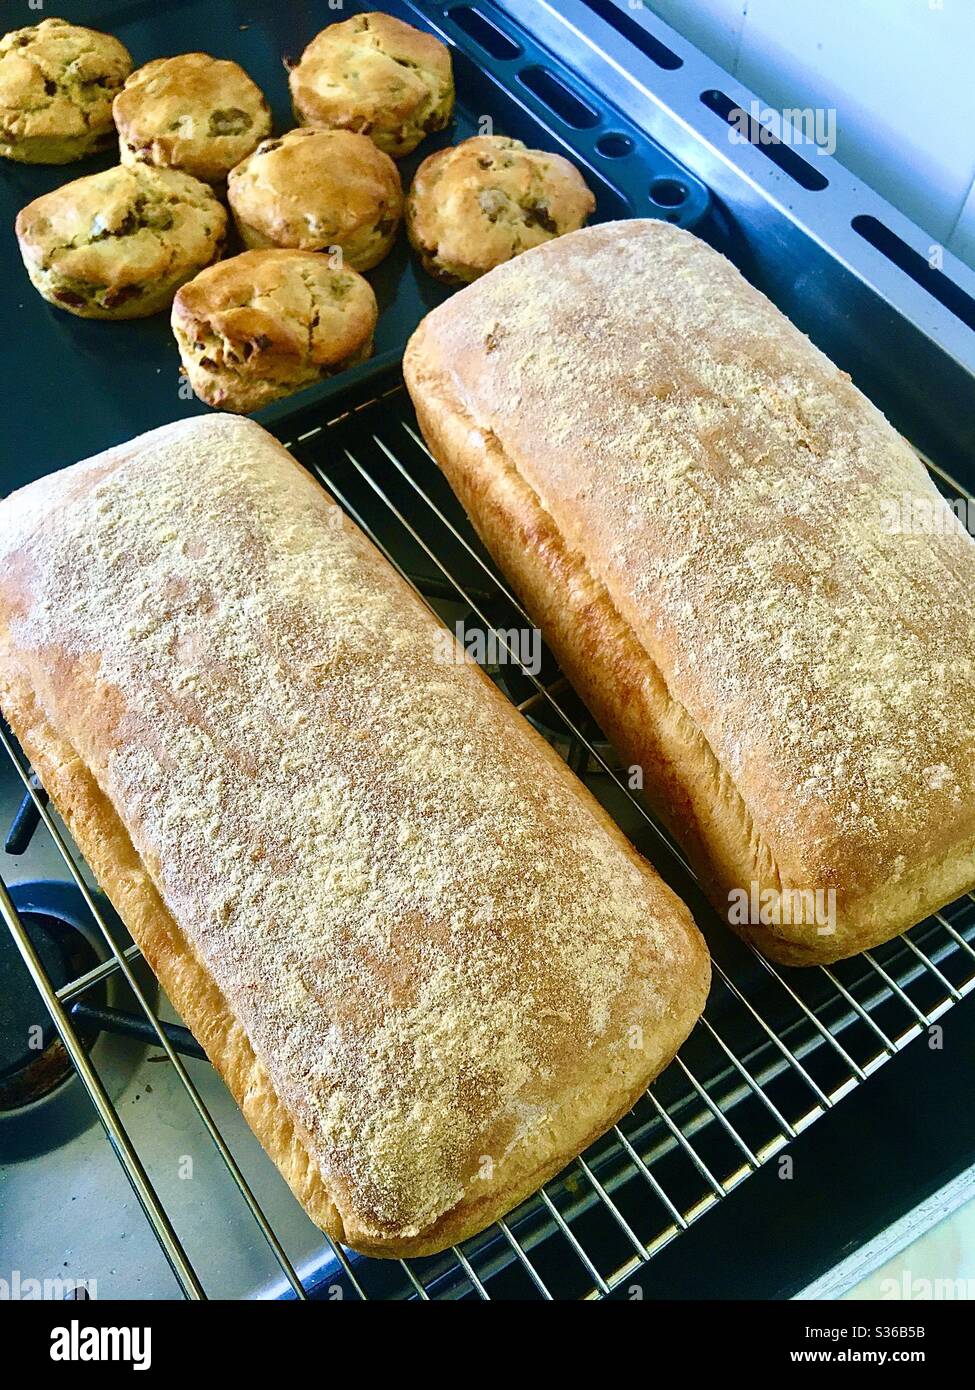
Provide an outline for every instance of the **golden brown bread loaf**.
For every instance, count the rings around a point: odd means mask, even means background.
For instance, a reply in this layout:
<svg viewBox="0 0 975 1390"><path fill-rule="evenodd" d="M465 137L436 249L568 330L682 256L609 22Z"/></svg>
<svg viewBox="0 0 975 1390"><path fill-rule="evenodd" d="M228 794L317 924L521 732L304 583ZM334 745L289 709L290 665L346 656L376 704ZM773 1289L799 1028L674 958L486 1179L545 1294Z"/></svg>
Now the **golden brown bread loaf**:
<svg viewBox="0 0 975 1390"><path fill-rule="evenodd" d="M545 633L566 672L628 762L642 766L648 798L687 850L721 915L775 960L796 964L832 961L888 939L975 885L975 543L950 514L928 534L907 534L890 523L904 496L914 496L939 511L938 494L910 448L842 373L724 258L696 238L663 222L633 220L583 230L524 254L428 314L408 347L404 370L425 437L480 533Z"/></svg>
<svg viewBox="0 0 975 1390"><path fill-rule="evenodd" d="M710 974L706 950L689 914L563 764L476 667L447 659L442 626L321 488L256 423L216 416L178 422L33 484L0 504L0 703L106 892L308 1214L334 1237L374 1255L422 1254L468 1237L520 1201L626 1111L683 1040L703 1006Z"/></svg>

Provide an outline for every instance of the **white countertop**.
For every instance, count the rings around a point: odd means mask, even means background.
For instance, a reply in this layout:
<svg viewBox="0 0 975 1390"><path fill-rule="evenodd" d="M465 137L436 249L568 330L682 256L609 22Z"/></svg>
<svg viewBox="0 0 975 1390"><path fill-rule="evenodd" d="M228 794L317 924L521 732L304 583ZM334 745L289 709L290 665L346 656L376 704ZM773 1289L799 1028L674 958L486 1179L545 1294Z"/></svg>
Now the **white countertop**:
<svg viewBox="0 0 975 1390"><path fill-rule="evenodd" d="M824 1276L797 1296L802 1299L885 1300L975 1300L975 1166Z"/></svg>

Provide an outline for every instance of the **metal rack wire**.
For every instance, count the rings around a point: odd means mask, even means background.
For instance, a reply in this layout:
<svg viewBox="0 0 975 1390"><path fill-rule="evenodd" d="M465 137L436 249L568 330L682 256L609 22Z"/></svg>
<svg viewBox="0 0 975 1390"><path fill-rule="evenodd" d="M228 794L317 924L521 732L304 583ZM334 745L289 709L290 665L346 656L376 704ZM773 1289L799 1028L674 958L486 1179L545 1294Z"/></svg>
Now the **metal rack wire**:
<svg viewBox="0 0 975 1390"><path fill-rule="evenodd" d="M975 987L975 896L962 899L881 948L828 968L789 970L772 965L712 921L678 847L615 774L588 722L581 728L566 708L564 679L540 679L518 708L535 718L541 709L566 734L566 755L639 846L692 902L708 935L714 959L714 986L704 1016L676 1060L617 1126L506 1220L444 1256L392 1265L356 1257L322 1236L331 1261L357 1297L409 1298L589 1298L607 1295L875 1071ZM400 381L381 394L302 434L289 445L432 606L454 603L496 633L498 608L528 619L483 552L420 439ZM0 737L107 945L107 961L55 990L1 880L0 913L11 931L143 1210L186 1298L206 1298L206 1273L193 1266L178 1232L178 1218L166 1209L65 1007L111 973L123 977L281 1271L283 1292L305 1297L301 1279L138 981L135 947L121 948L105 922L75 857L13 740L0 728ZM942 487L970 496L932 465Z"/></svg>

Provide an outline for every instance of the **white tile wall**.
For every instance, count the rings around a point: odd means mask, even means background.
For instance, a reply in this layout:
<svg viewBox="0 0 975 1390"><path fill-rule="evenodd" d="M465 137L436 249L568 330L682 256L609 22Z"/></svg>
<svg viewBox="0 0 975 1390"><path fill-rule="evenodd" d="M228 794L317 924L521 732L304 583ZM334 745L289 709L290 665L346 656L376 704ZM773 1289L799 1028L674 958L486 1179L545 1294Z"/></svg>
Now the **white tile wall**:
<svg viewBox="0 0 975 1390"><path fill-rule="evenodd" d="M753 90L772 108L822 106L836 108L837 155L850 169L959 256L975 267L975 0L761 0L643 0L646 5Z"/></svg>
<svg viewBox="0 0 975 1390"><path fill-rule="evenodd" d="M647 7L652 10L728 71L734 72L747 5L746 0L643 0ZM632 0L626 0L632 9L639 8Z"/></svg>

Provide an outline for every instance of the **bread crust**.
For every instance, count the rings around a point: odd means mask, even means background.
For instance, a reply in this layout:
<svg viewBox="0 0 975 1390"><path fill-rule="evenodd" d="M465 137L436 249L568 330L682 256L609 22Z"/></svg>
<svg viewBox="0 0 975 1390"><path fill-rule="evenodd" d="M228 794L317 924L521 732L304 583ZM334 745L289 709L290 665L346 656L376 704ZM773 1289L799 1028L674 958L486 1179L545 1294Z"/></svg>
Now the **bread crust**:
<svg viewBox="0 0 975 1390"><path fill-rule="evenodd" d="M0 644L0 704L25 753L103 890L112 902L168 996L221 1075L252 1130L312 1219L335 1239L345 1240L343 1224L323 1185L308 1149L274 1091L274 1086L220 992L186 940L149 877L121 821L84 762L44 715L22 670L6 647Z"/></svg>
<svg viewBox="0 0 975 1390"><path fill-rule="evenodd" d="M193 678L200 659L217 682L230 678L225 642L211 626L206 652L195 645L196 618L223 591L219 573L196 591L196 563L177 566L182 590L163 582L154 555L169 543L163 517L179 527L203 496L223 496L206 537L191 526L187 546L215 545L230 517L240 564L268 565L246 557L272 514L283 555L300 556L318 532L307 574L312 588L323 583L321 527L328 527L355 589L346 596L359 622L381 617L380 641L401 640L403 625L433 636L435 620L304 472L258 426L230 417L207 417L170 426L31 487L4 503L0 572L0 704L105 891L308 1214L334 1238L375 1256L423 1255L465 1239L514 1206L624 1113L676 1050L702 1009L709 981L708 953L688 913L550 749L480 673L464 665L435 679L463 694L426 735L448 760L459 727L474 758L497 745L498 805L513 791L511 823L497 824L498 846L480 840L480 857L450 848L439 921L418 915L404 917L395 897L407 886L396 871L383 898L400 930L381 954L361 912L355 875L330 879L319 926L295 917L279 954L265 952L276 922L245 902L256 886L313 869L292 839L290 859L275 862L275 825L265 825L257 860L242 842L250 805L263 796L260 741L236 741L235 726L272 733L288 706L293 776L325 777L322 786L340 785L343 773L328 761L329 682L357 678L342 649L309 623L310 608L296 608L275 641L304 643L328 669L322 676L295 668L285 691L252 717L230 683L194 805L194 767L169 765L188 735L195 742L210 696ZM106 521L94 531L90 566L147 566L156 624L186 605L177 628L183 672L167 666L168 634L154 640L155 662L136 666L149 703L137 709L127 675L129 634L103 644L95 662L83 586L61 568L92 505ZM504 928L472 995L461 992L456 1033L444 1027L445 996L421 1023L410 1068L385 1065L382 1040L407 1027L422 980L398 972L398 951L428 964L445 951L457 969L495 933L479 916L486 891L495 891ZM541 898L533 926L510 917L547 834L554 896ZM124 761L142 766L146 743L168 762L162 782L141 773L124 793ZM55 642L37 605L58 586L66 624ZM347 960L325 928L338 896L353 945ZM560 896L600 864L611 877L573 905ZM356 704L343 701L342 747L363 745ZM310 743L300 733L307 680L323 729ZM350 1031L323 1077L317 1068L331 1028ZM579 866L560 857L567 827L585 829ZM282 621L279 558L265 577L271 611ZM199 841L205 801L221 807L231 797L224 820ZM423 658L405 670L404 700L429 679ZM526 798L548 826L542 837L516 813ZM393 794L386 816L403 815L403 793L374 783L368 796ZM206 901L232 888L233 877L245 890L228 910ZM233 801L234 760L257 759ZM514 1059L528 1037L539 1050L523 1075ZM418 884L434 862L424 852L409 850ZM450 776L436 784L448 803L467 794ZM257 628L235 619L234 629L244 654ZM172 490L186 464L196 497ZM391 750L403 742L396 726L377 732ZM196 889L194 865L203 843L210 845ZM283 957L310 946L300 971ZM222 863L245 867L221 885ZM589 985L578 997L568 985L576 973ZM510 1105L525 1106L520 1126L511 1126ZM352 1054L371 1059L360 1082ZM79 620L88 636L79 650L72 635ZM509 842L527 834L524 861ZM372 845L380 873L387 849ZM286 891L309 901L296 879ZM103 613L105 635L120 617ZM515 897L506 876L518 865ZM481 1080L464 1072L478 1058ZM125 610L140 625L138 604Z"/></svg>
<svg viewBox="0 0 975 1390"><path fill-rule="evenodd" d="M963 721L953 729L941 708L942 640L967 671L975 648L969 620L975 577L972 540L956 526L938 538L883 538L880 501L907 489L926 499L937 495L917 461L867 401L720 256L666 223L608 223L531 252L429 314L406 350L404 370L425 439L482 537L624 761L643 769L645 796L685 849L721 917L771 958L786 964L827 963L886 941L975 884L975 798ZM821 710L804 700L805 730L783 757L766 705L791 710L796 696L767 696L762 667L751 691L733 675L736 658L774 667L774 655L742 644L730 620L711 645L715 667L699 661L681 634L713 632L719 604L750 613L775 605L782 635L809 663L793 681L816 678L817 631L850 650L851 674L839 664ZM770 556L791 519L776 502L777 470L823 511L815 540L836 559L812 556L817 572L849 574L850 593L803 613L803 549L796 543L792 569L774 573L752 549L755 531ZM804 395L807 439L798 448L774 432L756 436L748 412L786 399L788 390ZM706 390L707 322L719 357L752 340L747 368L735 361L742 394L712 407ZM902 695L905 672L888 614L897 601L927 686L916 685L908 709ZM793 893L822 893L821 907L799 921L765 919L753 909L771 894L784 904ZM817 430L850 481L815 484ZM850 780L810 796L827 745ZM877 761L886 748L903 770L903 791L919 789L910 808L898 809L897 783ZM866 666L885 706L864 700L856 633L871 647ZM850 509L864 498L864 536L851 539ZM738 486L742 498L723 523L721 490ZM885 570L857 584L882 544ZM748 474L748 447L764 451L762 473ZM749 564L762 576L754 597L746 585ZM615 501L625 472L627 519ZM610 329L603 340L588 326L593 318ZM949 635L939 606L948 587ZM832 612L840 627L833 635L820 615ZM692 411L708 428L695 441ZM960 680L951 698L966 709ZM687 476L696 500L681 494Z"/></svg>

